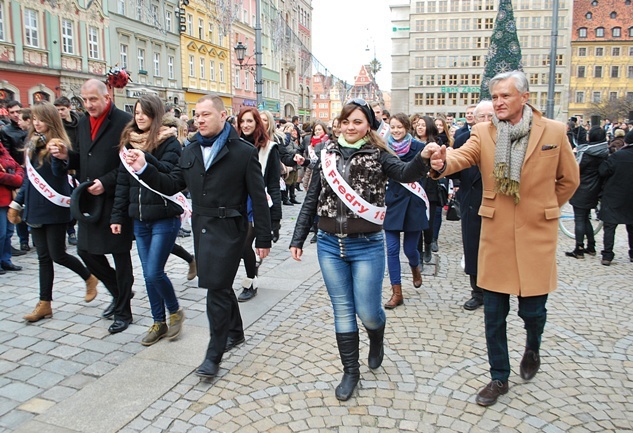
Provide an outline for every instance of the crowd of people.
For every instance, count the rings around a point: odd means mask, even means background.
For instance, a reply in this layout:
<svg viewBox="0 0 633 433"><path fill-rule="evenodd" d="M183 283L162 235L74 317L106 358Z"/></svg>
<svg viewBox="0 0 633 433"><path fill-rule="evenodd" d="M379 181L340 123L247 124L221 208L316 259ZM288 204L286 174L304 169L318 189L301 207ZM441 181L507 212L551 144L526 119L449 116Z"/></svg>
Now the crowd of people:
<svg viewBox="0 0 633 433"><path fill-rule="evenodd" d="M360 379L359 320L369 336L368 366L375 370L383 364L387 310L404 305L400 251L406 255L414 288L423 286L422 267L434 260L445 206L455 198L460 204L465 273L470 277L471 295L462 308L471 311L483 306L491 381L477 394L476 403L487 407L508 391L510 368L506 330L510 294L517 296L527 335L520 371L523 380L533 379L540 367L540 351L548 294L556 288L557 221L563 204L570 200L576 216L576 248L566 255L577 258L597 253L588 215L600 199L605 231L602 264L613 261L613 238L617 224L626 224L633 262L633 206L629 191L632 131L595 127L587 131L573 118L567 126L546 118L529 103L528 83L523 73L516 71L498 75L490 81L491 99L466 108L465 122L455 123L454 116L390 113L375 102L351 98L330 125L318 121L299 124L298 117L276 121L270 112L247 107L230 117L219 96L205 95L197 102L193 118L179 117L155 95L141 95L130 114L116 108L104 83L91 78L80 88L86 115L72 111L67 97L25 108L15 101L7 106L11 122L0 130L0 249L1 273L21 270L11 257L27 253L31 236L39 262L40 297L34 311L23 317L31 323L52 317L54 263L70 268L85 281L85 302L95 299L100 281L113 299L101 316L114 319L108 330L113 334L126 330L133 320L131 302L133 296L132 241L136 241L153 322L140 343L147 346L181 335L186 316L164 267L171 253L190 263L188 279L198 278L198 286L207 290L206 307L210 336L205 358L194 373L207 379L217 376L224 353L245 342L239 304L258 296L258 267L278 240L284 206L302 205L290 244L290 256L300 262L306 240L316 245L323 280L332 304L336 341L344 375L334 394L342 402L352 397ZM194 255L175 243L190 218L194 244ZM243 260L246 273L239 296L231 288ZM387 303L382 302L385 267L392 289ZM15 224L21 248L10 247ZM77 257L66 252L66 243L77 246ZM296 195L305 190L303 204Z"/></svg>

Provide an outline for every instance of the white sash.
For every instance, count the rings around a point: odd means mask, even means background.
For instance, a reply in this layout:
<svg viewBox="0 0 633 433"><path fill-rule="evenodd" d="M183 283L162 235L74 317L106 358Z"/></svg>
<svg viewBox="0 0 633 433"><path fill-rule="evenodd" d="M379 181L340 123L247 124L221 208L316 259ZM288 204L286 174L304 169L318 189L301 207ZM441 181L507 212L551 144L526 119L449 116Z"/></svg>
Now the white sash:
<svg viewBox="0 0 633 433"><path fill-rule="evenodd" d="M390 134L390 125L383 121L382 120L380 126L376 132L386 141L387 141L388 137Z"/></svg>
<svg viewBox="0 0 633 433"><path fill-rule="evenodd" d="M318 158L315 151L315 146L309 145L308 147L308 151L309 157L311 161L316 161Z"/></svg>
<svg viewBox="0 0 633 433"><path fill-rule="evenodd" d="M429 211L430 205L426 192L423 187L417 182L412 182L407 184L399 182L402 186L414 195L424 201L426 207L426 211L427 221L430 217Z"/></svg>
<svg viewBox="0 0 633 433"><path fill-rule="evenodd" d="M169 200L178 205L183 209L183 213L180 216L181 221L189 221L192 214L192 210L190 205L188 201L182 192L176 194L171 196L168 196L160 192L153 189L138 177L131 166L126 163L125 158L128 153L128 149L124 148L120 151L119 155L125 169L129 172L131 176L139 182L142 186L168 200Z"/></svg>
<svg viewBox="0 0 633 433"><path fill-rule="evenodd" d="M321 159L324 163L323 168L326 180L334 192L345 205L357 215L370 222L378 225L382 225L386 214L386 207L378 207L368 202L358 195L346 181L338 171L336 167L336 156L333 152L328 154L326 149L321 150Z"/></svg>
<svg viewBox="0 0 633 433"><path fill-rule="evenodd" d="M259 149L258 153L258 157L261 167L262 175L265 176L265 171L270 153L272 147L276 145L276 143L270 140L266 146ZM272 197L268 194L267 187L265 187L265 193L267 201L269 208L273 206L273 202Z"/></svg>
<svg viewBox="0 0 633 433"><path fill-rule="evenodd" d="M32 165L28 156L26 153L25 163L28 178L30 182L41 195L57 206L69 208L70 206L70 197L62 195L53 189L39 174Z"/></svg>

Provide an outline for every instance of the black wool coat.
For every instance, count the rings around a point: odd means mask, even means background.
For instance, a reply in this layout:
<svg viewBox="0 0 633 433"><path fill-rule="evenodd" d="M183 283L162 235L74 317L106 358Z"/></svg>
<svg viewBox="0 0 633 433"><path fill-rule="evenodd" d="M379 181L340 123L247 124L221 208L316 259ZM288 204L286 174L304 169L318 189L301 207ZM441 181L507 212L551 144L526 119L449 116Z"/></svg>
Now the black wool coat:
<svg viewBox="0 0 633 433"><path fill-rule="evenodd" d="M609 156L599 167L599 174L604 179L602 199L601 197L600 219L606 223L621 224L633 224L633 146L626 146Z"/></svg>
<svg viewBox="0 0 633 433"><path fill-rule="evenodd" d="M96 223L78 221L78 248L93 254L102 254L123 253L131 250L133 235L133 229L132 220L128 217L121 221L122 230L120 235L112 234L110 227L110 218L113 208L117 182L117 174L120 163L119 152L119 143L122 131L132 118L129 114L111 105L108 113L93 141L91 137L89 116L85 116L80 119L77 131L77 139L78 147L69 153L68 169L77 169L79 183L99 179L105 190L103 194L105 200L101 217Z"/></svg>
<svg viewBox="0 0 633 433"><path fill-rule="evenodd" d="M179 163L170 174L161 173L153 166L149 164L139 177L153 188L170 195L188 187L191 197L193 210L192 221L195 254L198 265L198 283L200 287L218 290L231 287L240 263L248 226L247 205L247 196L251 197L254 216L255 244L257 248L271 248L271 221L257 149L249 143L239 138L237 133L232 127L227 142L217 155L207 171L205 168L201 145L196 141L184 148Z"/></svg>

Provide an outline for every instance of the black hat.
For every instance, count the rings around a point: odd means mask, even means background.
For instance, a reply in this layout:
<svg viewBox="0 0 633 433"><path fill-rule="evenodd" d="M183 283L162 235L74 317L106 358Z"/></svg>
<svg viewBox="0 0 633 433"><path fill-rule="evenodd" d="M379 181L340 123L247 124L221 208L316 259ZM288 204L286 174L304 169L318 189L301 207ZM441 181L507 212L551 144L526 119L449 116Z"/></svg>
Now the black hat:
<svg viewBox="0 0 633 433"><path fill-rule="evenodd" d="M633 144L633 130L630 130L625 136L624 140L626 144Z"/></svg>
<svg viewBox="0 0 633 433"><path fill-rule="evenodd" d="M375 131L380 128L381 120L376 119L375 113L370 105L364 99L360 98L355 98L346 102L346 105L350 105L350 104L358 106L362 110L366 116L369 122L371 129Z"/></svg>
<svg viewBox="0 0 633 433"><path fill-rule="evenodd" d="M73 192L71 196L70 209L72 217L78 221L93 223L100 219L104 205L105 198L104 194L94 195L86 192L87 188L93 185L93 181L81 183Z"/></svg>
<svg viewBox="0 0 633 433"><path fill-rule="evenodd" d="M578 121L577 117L573 116L571 118L570 116L570 121L574 122L574 123Z"/></svg>

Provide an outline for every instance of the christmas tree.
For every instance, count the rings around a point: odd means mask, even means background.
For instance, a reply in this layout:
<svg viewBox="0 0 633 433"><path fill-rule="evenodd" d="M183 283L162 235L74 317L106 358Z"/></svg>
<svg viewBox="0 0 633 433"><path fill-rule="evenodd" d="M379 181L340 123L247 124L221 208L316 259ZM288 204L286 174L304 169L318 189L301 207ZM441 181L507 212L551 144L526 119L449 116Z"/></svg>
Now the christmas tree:
<svg viewBox="0 0 633 433"><path fill-rule="evenodd" d="M488 53L485 57L484 72L481 84L480 99L490 99L490 94L488 86L490 79L500 73L515 70L522 70L521 56L521 49L516 31L516 27L511 0L500 0L498 13L495 22Z"/></svg>

